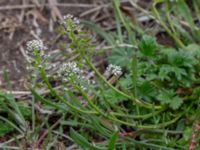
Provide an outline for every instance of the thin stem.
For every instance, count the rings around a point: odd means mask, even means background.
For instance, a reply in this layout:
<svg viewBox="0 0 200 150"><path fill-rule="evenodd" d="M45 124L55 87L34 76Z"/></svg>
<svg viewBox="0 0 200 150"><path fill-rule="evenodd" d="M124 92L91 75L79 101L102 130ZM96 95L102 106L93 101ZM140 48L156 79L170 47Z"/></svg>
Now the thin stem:
<svg viewBox="0 0 200 150"><path fill-rule="evenodd" d="M35 130L35 98L36 97L32 96L32 102L31 100L32 108L32 131L34 134ZM36 83L37 77L36 79L37 75L36 74L36 76L32 81L32 83L35 87ZM38 71L34 72L38 74Z"/></svg>
<svg viewBox="0 0 200 150"><path fill-rule="evenodd" d="M143 115L139 115L135 116L132 114L124 114L116 112L110 112L110 114L113 114L111 115L122 117L136 119L140 119L144 120L150 118L151 117L159 114L165 110L167 109L165 108L162 109L158 111Z"/></svg>
<svg viewBox="0 0 200 150"><path fill-rule="evenodd" d="M135 124L128 122L123 121L116 118L115 118L108 116L109 119L122 124L132 127L140 128L147 129L153 129L165 127L171 124L172 124L178 120L183 114L180 114L180 115L172 120L171 120L167 122L162 123L155 125L145 125Z"/></svg>
<svg viewBox="0 0 200 150"><path fill-rule="evenodd" d="M85 92L83 92L81 88L73 83L72 84L83 96L92 108L98 112L100 114L105 117L105 113L100 110L92 101L87 95Z"/></svg>

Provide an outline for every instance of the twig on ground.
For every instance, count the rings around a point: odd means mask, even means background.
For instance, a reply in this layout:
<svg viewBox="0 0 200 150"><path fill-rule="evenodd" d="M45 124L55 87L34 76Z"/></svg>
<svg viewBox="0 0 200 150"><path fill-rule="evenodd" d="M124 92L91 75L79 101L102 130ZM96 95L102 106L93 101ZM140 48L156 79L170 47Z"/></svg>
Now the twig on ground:
<svg viewBox="0 0 200 150"><path fill-rule="evenodd" d="M80 4L70 3L72 4L68 3L56 3L55 5L58 7L68 7L73 8L71 7L78 8L76 7L83 8L91 8L95 7L94 5L90 4L82 4L78 3ZM24 5L14 5L2 6L1 5L0 10L4 10L19 9L23 9L32 8L36 8L36 5L32 4L28 4ZM44 4L42 5L44 6L50 6L50 4L46 3Z"/></svg>
<svg viewBox="0 0 200 150"><path fill-rule="evenodd" d="M82 13L80 16L81 17L88 15L95 12L96 11L97 11L105 7L108 7L112 4L104 4L106 5L101 5L97 7L93 8Z"/></svg>
<svg viewBox="0 0 200 150"><path fill-rule="evenodd" d="M48 0L49 5L51 12L51 14L53 21L56 21L58 17L59 21L60 20L64 19L63 18L60 11L59 10L56 5L57 4L57 0Z"/></svg>
<svg viewBox="0 0 200 150"><path fill-rule="evenodd" d="M25 14L25 10L23 8L21 11L20 17L19 15L19 20L20 24L22 24ZM26 5L26 1L24 0L22 0L22 5Z"/></svg>

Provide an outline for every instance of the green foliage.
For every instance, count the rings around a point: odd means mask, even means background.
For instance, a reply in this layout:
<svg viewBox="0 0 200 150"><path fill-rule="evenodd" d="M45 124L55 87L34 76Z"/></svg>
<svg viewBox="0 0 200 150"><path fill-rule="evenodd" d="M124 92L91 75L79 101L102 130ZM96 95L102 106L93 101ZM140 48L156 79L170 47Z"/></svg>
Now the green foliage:
<svg viewBox="0 0 200 150"><path fill-rule="evenodd" d="M105 98L111 106L112 106L121 102L127 99L115 91L111 90L113 89L108 89L108 90L104 92L105 96Z"/></svg>
<svg viewBox="0 0 200 150"><path fill-rule="evenodd" d="M140 50L143 55L151 57L155 56L157 48L156 38L148 35L144 35L138 45L139 50Z"/></svg>
<svg viewBox="0 0 200 150"><path fill-rule="evenodd" d="M49 59L43 59L43 51L39 51L35 54L32 62L34 75L31 79L32 85L30 86L31 94L26 97L22 100L14 97L12 94L0 93L0 136L10 135L10 133L22 135L23 140L17 139L11 144L24 143L34 149L50 147L53 145L61 145L66 149L65 145L73 143L76 148L100 150L129 149L164 149L168 150L183 149L188 149L193 131L193 123L200 121L198 108L200 103L200 50L197 27L191 14L193 10L182 0L176 2L166 1L153 1L154 14L149 15L164 28L161 32L166 32L175 41L176 45L162 45L157 43L156 37L153 32L149 36L138 24L133 22L120 11L120 1L113 0L113 4L116 22L116 33L104 31L102 28L91 22L83 21L82 23L94 31L103 38L108 47L96 50L97 45L94 45L91 41L89 33L84 32L81 25L74 24L74 17L65 18L64 26L57 29L61 36L63 35L68 36L70 42L62 45L62 54L56 54L55 56L61 56L59 63L63 63L65 68L57 67L47 71L46 66L56 61L53 54ZM108 73L109 71L104 69L109 63L121 66L123 73L119 75ZM178 13L187 22L186 26L191 30L191 34L180 22L179 17L174 17ZM108 56L102 64L96 63L96 55L101 55ZM70 57L75 63L70 63L71 71L63 62ZM162 11L166 11L161 18L158 11L160 7L156 7L157 3L162 3ZM195 7L195 12L200 12L198 7ZM60 68L68 75L60 73ZM65 51L69 47L72 53ZM90 83L92 77L95 84ZM177 9L176 13L173 11Z"/></svg>
<svg viewBox="0 0 200 150"><path fill-rule="evenodd" d="M171 107L170 108L174 109L174 110L179 108L183 102L183 101L180 97L176 96L175 92L170 90L167 91L163 92L161 92L158 96L158 100L163 104L167 104Z"/></svg>
<svg viewBox="0 0 200 150"><path fill-rule="evenodd" d="M112 55L110 56L108 60L109 62L109 63L122 66L122 67L126 67L130 65L131 63L131 59L133 55L133 50L130 48L123 49L121 48L114 48L112 51Z"/></svg>
<svg viewBox="0 0 200 150"><path fill-rule="evenodd" d="M139 51L135 52L138 58L134 57L135 61L137 58L137 71L135 70L133 75L137 74L137 78L133 76L134 80L130 78L131 74L133 73L131 69L129 72L130 74L126 75L126 78L122 78L119 83L126 89L129 90L134 88L133 83L139 83L136 90L137 92L137 96L146 100L146 101L150 101L155 102L155 100L160 101L163 105L167 104L171 108L175 110L179 108L183 104L183 99L181 96L177 95L175 91L179 88L186 88L191 86L195 82L196 78L196 73L198 72L196 69L199 63L199 51L200 49L198 45L190 45L183 49L165 48L158 45L154 37L144 35L142 39L138 45ZM116 100L121 97L109 93L111 101ZM115 57L115 53L113 52L111 57ZM168 90L172 88L174 90ZM132 65L130 64L127 63L127 65ZM167 93L162 90L166 91L168 91ZM132 67L128 67L129 69Z"/></svg>
<svg viewBox="0 0 200 150"><path fill-rule="evenodd" d="M2 121L2 125L3 131L8 132L13 131L11 130L16 129L20 132L21 132L25 129L27 125L25 120L30 118L31 116L31 112L29 106L25 103L16 102L16 101L12 95L11 94L1 93L0 94L0 104L2 104L1 111L2 112L8 116L7 118L3 116L0 116L0 119L5 122L3 123ZM9 125L8 126L8 128L6 128L5 129L5 125ZM19 128L14 124L16 124L21 128ZM9 127L11 128L9 129L8 129Z"/></svg>
<svg viewBox="0 0 200 150"><path fill-rule="evenodd" d="M138 92L140 96L141 94L141 97L145 97L147 100L150 99L155 96L157 92L156 91L156 87L149 81L145 81L141 82L138 86Z"/></svg>
<svg viewBox="0 0 200 150"><path fill-rule="evenodd" d="M13 131L14 129L11 125L6 122L4 122L0 121L0 137L1 137Z"/></svg>
<svg viewBox="0 0 200 150"><path fill-rule="evenodd" d="M81 146L83 148L91 149L96 150L105 150L105 148L101 148L89 143L86 138L85 138L74 130L74 129L71 128L70 131L71 138L75 141L74 142Z"/></svg>
<svg viewBox="0 0 200 150"><path fill-rule="evenodd" d="M115 145L118 137L118 133L120 132L117 131L115 132L114 132L109 142L108 146L108 150L115 150Z"/></svg>

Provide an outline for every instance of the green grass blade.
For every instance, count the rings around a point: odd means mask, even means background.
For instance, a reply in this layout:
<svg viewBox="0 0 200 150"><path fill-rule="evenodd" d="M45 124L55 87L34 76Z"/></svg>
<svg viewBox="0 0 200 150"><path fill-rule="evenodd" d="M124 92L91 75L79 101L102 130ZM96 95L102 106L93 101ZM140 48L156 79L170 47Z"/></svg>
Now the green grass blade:
<svg viewBox="0 0 200 150"><path fill-rule="evenodd" d="M4 98L8 103L8 107L11 107L13 110L11 111L10 112L14 118L18 121L19 121L19 122L25 129L26 123L24 116L23 116L21 111L17 103L14 98L11 94L1 94L0 92L0 96ZM9 108L8 109L9 112Z"/></svg>
<svg viewBox="0 0 200 150"><path fill-rule="evenodd" d="M39 95L35 90L32 90L32 92L33 96L37 99L35 100L38 100L47 105L51 106L56 109L66 111L67 109L63 107L62 107L59 105L50 101L51 100L48 100Z"/></svg>
<svg viewBox="0 0 200 150"><path fill-rule="evenodd" d="M111 138L108 145L108 150L115 150L115 145L117 141L118 137L118 133L120 132L117 131L115 132L114 133Z"/></svg>
<svg viewBox="0 0 200 150"><path fill-rule="evenodd" d="M0 115L0 119L4 121L14 128L15 129L22 134L24 134L24 132L12 122L9 120L1 116Z"/></svg>
<svg viewBox="0 0 200 150"><path fill-rule="evenodd" d="M177 5L178 3L177 7L178 5L178 9L179 11L177 12L181 13L178 15L180 15L188 22L190 26L192 31L194 32L195 30L195 25L193 19L192 13L191 13L190 9L184 0L178 0Z"/></svg>
<svg viewBox="0 0 200 150"><path fill-rule="evenodd" d="M72 139L73 139L75 143L83 148L86 148L94 150L107 150L105 148L101 148L93 145L89 143L87 139L81 135L72 128L70 130L70 135Z"/></svg>

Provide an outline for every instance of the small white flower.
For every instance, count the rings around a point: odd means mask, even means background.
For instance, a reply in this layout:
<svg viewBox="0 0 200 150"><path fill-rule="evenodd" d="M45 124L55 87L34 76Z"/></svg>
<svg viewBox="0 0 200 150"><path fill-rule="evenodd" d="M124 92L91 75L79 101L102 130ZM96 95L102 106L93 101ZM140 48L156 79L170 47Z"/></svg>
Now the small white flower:
<svg viewBox="0 0 200 150"><path fill-rule="evenodd" d="M63 18L66 19L72 19L74 16L70 14L65 15Z"/></svg>
<svg viewBox="0 0 200 150"><path fill-rule="evenodd" d="M27 50L31 52L32 51L36 50L39 51L44 49L45 48L42 41L40 40L30 40L32 41L28 41L26 44L27 46Z"/></svg>
<svg viewBox="0 0 200 150"><path fill-rule="evenodd" d="M76 63L74 62L69 62L64 64L63 64L60 69L59 73L64 75L65 77L69 77L75 75L77 75L78 78L81 73L81 70L78 68Z"/></svg>
<svg viewBox="0 0 200 150"><path fill-rule="evenodd" d="M110 64L106 69L106 71L110 73L115 75L116 76L120 76L122 74L122 70L120 66L115 66L117 65Z"/></svg>
<svg viewBox="0 0 200 150"><path fill-rule="evenodd" d="M73 20L74 25L76 26L80 24L80 20L79 19L75 17Z"/></svg>
<svg viewBox="0 0 200 150"><path fill-rule="evenodd" d="M67 27L67 30L71 30L69 29L68 28L68 21L71 21L73 25L73 27L74 27L77 28L77 29L79 33L79 30L81 30L76 27L78 27L80 23L80 20L72 15L71 14L67 14L67 15L63 17L64 19L63 23L66 29Z"/></svg>
<svg viewBox="0 0 200 150"><path fill-rule="evenodd" d="M87 88L81 85L80 88L84 91L88 90L87 89Z"/></svg>
<svg viewBox="0 0 200 150"><path fill-rule="evenodd" d="M42 68L42 65L38 65L38 68Z"/></svg>
<svg viewBox="0 0 200 150"><path fill-rule="evenodd" d="M92 84L96 84L96 81L94 80L92 80Z"/></svg>
<svg viewBox="0 0 200 150"><path fill-rule="evenodd" d="M62 65L58 71L57 77L60 77L61 78L63 82L67 82L72 80L74 83L81 87L81 89L85 91L90 84L95 84L95 81L93 80L91 80L84 75L84 70L80 69L77 64L76 62L70 62L66 63L62 64Z"/></svg>
<svg viewBox="0 0 200 150"><path fill-rule="evenodd" d="M63 88L64 91L68 91L69 89L66 87Z"/></svg>

